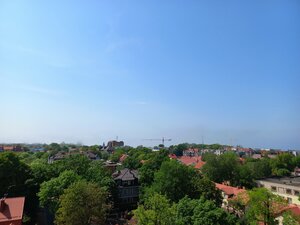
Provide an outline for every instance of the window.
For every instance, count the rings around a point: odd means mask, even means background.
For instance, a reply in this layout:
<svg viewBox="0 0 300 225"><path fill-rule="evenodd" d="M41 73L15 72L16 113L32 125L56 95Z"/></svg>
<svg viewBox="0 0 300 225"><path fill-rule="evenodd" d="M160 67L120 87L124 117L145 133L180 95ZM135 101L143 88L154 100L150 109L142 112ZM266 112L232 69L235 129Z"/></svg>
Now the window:
<svg viewBox="0 0 300 225"><path fill-rule="evenodd" d="M287 198L289 204L292 204L292 199L291 198Z"/></svg>
<svg viewBox="0 0 300 225"><path fill-rule="evenodd" d="M292 194L292 190L290 189L286 189L286 194L292 195L290 194Z"/></svg>
<svg viewBox="0 0 300 225"><path fill-rule="evenodd" d="M294 195L299 196L300 193L298 192L300 191L294 190Z"/></svg>
<svg viewBox="0 0 300 225"><path fill-rule="evenodd" d="M271 191L276 192L277 190L276 186L271 186Z"/></svg>

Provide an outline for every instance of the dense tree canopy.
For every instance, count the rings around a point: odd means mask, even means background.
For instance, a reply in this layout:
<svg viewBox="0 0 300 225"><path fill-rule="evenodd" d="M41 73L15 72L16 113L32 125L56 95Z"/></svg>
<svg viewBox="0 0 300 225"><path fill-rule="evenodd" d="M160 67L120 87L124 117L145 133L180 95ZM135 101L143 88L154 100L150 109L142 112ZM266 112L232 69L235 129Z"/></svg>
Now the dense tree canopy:
<svg viewBox="0 0 300 225"><path fill-rule="evenodd" d="M155 173L154 177L154 181L150 187L146 190L146 195L153 192L160 193L164 195L172 201L177 202L185 196L189 196L191 198L200 198L201 196L207 199L214 201L219 206L221 202L221 193L215 188L215 184L211 182L208 178L203 178L193 167L189 167L179 163L179 162L172 160L168 161L164 161L161 166L159 170Z"/></svg>
<svg viewBox="0 0 300 225"><path fill-rule="evenodd" d="M134 211L134 215L138 221L138 224L143 225L170 225L175 224L175 209L173 205L165 196L157 194L154 194L154 195L148 198L144 205L140 205L137 210Z"/></svg>
<svg viewBox="0 0 300 225"><path fill-rule="evenodd" d="M60 173L66 170L71 170L75 172L77 174L81 176L85 176L90 166L91 161L85 156L80 154L75 154L58 161L57 161L53 163L54 165Z"/></svg>
<svg viewBox="0 0 300 225"><path fill-rule="evenodd" d="M0 153L0 196L2 196L7 193L11 196L19 195L20 194L25 192L25 194L28 187L26 184L27 179L31 178L31 174L30 167L24 163L20 161L17 155L13 153L10 152Z"/></svg>
<svg viewBox="0 0 300 225"><path fill-rule="evenodd" d="M109 157L112 161L117 162L123 153L128 156L120 168L138 169L139 175L140 194L139 207L135 212L135 216L140 224L238 224L237 219L220 208L222 201L221 193L215 186L215 182L220 183L225 181L234 186L243 186L250 190L254 187L256 179L268 177L272 175L283 176L291 174L296 166L300 167L300 156L296 157L287 152L279 154L274 158L268 158L268 154L262 154L262 159L254 159L246 157L242 159L234 152L228 152L219 156L211 153L205 154L202 158L206 163L200 171L169 158L170 152L181 156L183 151L191 147L202 149L219 149L225 146L217 145L179 144L172 147L168 150L163 148L159 151L155 152L148 148L140 146L136 148L128 147L121 147L116 149L114 154ZM104 164L101 160L92 161L84 155L79 153L86 152L93 152L105 160L110 156L99 150L99 145L88 146L53 143L45 146L47 152L0 153L0 195L8 192L10 196L26 196L25 214L35 218L37 206L43 206L49 209L56 218L56 224L103 224L110 205L106 199L116 203L117 187L112 177L111 171L105 168ZM244 218L247 224L256 223L258 220L273 225L275 214L274 204L284 204L282 200L264 189L255 189L249 193L250 202L229 200L230 205L237 209L239 214L246 214ZM58 152L64 152L65 158L49 164L48 157ZM291 223L295 220L289 215L285 215L285 223ZM92 206L96 210L89 210ZM96 208L99 204L102 208ZM33 219L30 223L35 224Z"/></svg>
<svg viewBox="0 0 300 225"><path fill-rule="evenodd" d="M59 207L55 219L55 224L60 225L86 225L105 224L107 212L110 207L107 203L107 192L96 184L88 183L84 181L80 181L71 185L70 187L65 190L63 195L59 198Z"/></svg>
<svg viewBox="0 0 300 225"><path fill-rule="evenodd" d="M150 224L157 225L184 225L188 224L207 225L211 225L216 224L221 225L225 224L229 225L233 225L237 224L237 218L227 213L222 209L216 206L212 201L206 200L204 198L198 199L193 200L187 197L182 198L178 203L171 203L164 195L155 194L148 198L144 205L139 206L137 210L134 211L134 214L139 224L146 225Z"/></svg>
<svg viewBox="0 0 300 225"><path fill-rule="evenodd" d="M106 188L104 189L108 190L114 187L114 181L111 175L111 172L104 168L103 163L100 161L94 161L90 163L90 166L87 171L84 177L87 180L91 182L95 183L101 187Z"/></svg>
<svg viewBox="0 0 300 225"><path fill-rule="evenodd" d="M275 220L276 214L280 208L281 208L287 204L283 199L283 198L270 192L270 191L264 188L256 188L251 191L249 191L249 198L250 198L247 211L246 213L247 219L249 223L260 221L261 221L266 225L271 225L276 224Z"/></svg>
<svg viewBox="0 0 300 225"><path fill-rule="evenodd" d="M56 212L58 206L59 198L68 187L74 183L80 181L81 177L72 171L64 171L56 178L52 178L52 179L41 184L40 192L38 194L40 201L41 205L48 208L52 213Z"/></svg>
<svg viewBox="0 0 300 225"><path fill-rule="evenodd" d="M232 183L236 183L236 178L238 175L238 169L239 163L237 155L231 152L229 152L219 156L212 154L207 154L205 160L206 160L206 164L204 165L202 170L204 174L212 180L218 183L220 183L224 181L229 181Z"/></svg>
<svg viewBox="0 0 300 225"><path fill-rule="evenodd" d="M176 161L172 160L170 161L166 161L162 163L160 170L155 173L154 180L152 187L153 191L160 193L167 196L167 198L173 201L177 202L186 195L191 196L195 196L197 191L193 182L196 178L200 176L194 169L181 164Z"/></svg>
<svg viewBox="0 0 300 225"><path fill-rule="evenodd" d="M152 183L154 179L154 174L160 169L161 165L164 161L169 161L168 152L169 151L163 150L154 153L151 158L144 162L144 163L139 170L139 174L140 178L139 181L142 187L150 186Z"/></svg>

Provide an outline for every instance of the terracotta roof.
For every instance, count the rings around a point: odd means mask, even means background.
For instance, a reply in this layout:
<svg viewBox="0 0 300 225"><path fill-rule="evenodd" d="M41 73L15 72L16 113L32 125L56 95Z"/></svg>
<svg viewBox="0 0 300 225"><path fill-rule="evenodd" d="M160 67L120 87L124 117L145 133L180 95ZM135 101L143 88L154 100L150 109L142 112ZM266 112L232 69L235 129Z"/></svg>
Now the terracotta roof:
<svg viewBox="0 0 300 225"><path fill-rule="evenodd" d="M204 165L207 163L203 161L201 161L197 163L194 168L199 169L201 169L203 166Z"/></svg>
<svg viewBox="0 0 300 225"><path fill-rule="evenodd" d="M174 154L169 154L169 158L173 159L177 159L177 156Z"/></svg>
<svg viewBox="0 0 300 225"><path fill-rule="evenodd" d="M25 199L25 197L17 197L15 198L5 198L4 203L5 205L3 210L0 210L0 223L3 222L13 221L17 220L21 220L23 216L23 211Z"/></svg>
<svg viewBox="0 0 300 225"><path fill-rule="evenodd" d="M291 212L292 213L296 216L300 216L300 210L299 206L294 204L291 204L285 207L280 209L278 213L279 214L281 214L287 211Z"/></svg>
<svg viewBox="0 0 300 225"><path fill-rule="evenodd" d="M239 160L239 161L244 162L245 160L245 159L240 157Z"/></svg>
<svg viewBox="0 0 300 225"><path fill-rule="evenodd" d="M119 159L120 162L124 162L125 160L128 156L129 155L124 154L123 153Z"/></svg>
<svg viewBox="0 0 300 225"><path fill-rule="evenodd" d="M3 150L6 151L10 151L14 150L14 146L3 146Z"/></svg>
<svg viewBox="0 0 300 225"><path fill-rule="evenodd" d="M215 183L216 187L217 188L224 192L227 195L231 195L236 196L240 193L245 192L246 190L235 187L229 186L223 184Z"/></svg>
<svg viewBox="0 0 300 225"><path fill-rule="evenodd" d="M300 210L299 206L294 206L291 208L287 210L290 211L295 215L298 216L300 216Z"/></svg>
<svg viewBox="0 0 300 225"><path fill-rule="evenodd" d="M201 161L202 161L202 160L201 156L196 156L192 157L188 156L180 156L182 157L178 157L178 160L182 163L189 166L189 165L193 165L194 163L194 165Z"/></svg>

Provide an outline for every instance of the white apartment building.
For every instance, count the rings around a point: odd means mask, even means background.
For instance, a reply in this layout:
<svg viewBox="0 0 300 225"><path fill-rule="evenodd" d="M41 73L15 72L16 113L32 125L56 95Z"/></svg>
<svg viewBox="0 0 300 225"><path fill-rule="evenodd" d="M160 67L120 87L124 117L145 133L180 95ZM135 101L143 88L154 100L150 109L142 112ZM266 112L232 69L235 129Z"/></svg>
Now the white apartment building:
<svg viewBox="0 0 300 225"><path fill-rule="evenodd" d="M295 204L300 205L299 197L300 193L300 177L284 177L282 178L270 178L258 180L255 182L257 183L259 187L264 187L273 192L273 193L283 197L288 200L289 204Z"/></svg>

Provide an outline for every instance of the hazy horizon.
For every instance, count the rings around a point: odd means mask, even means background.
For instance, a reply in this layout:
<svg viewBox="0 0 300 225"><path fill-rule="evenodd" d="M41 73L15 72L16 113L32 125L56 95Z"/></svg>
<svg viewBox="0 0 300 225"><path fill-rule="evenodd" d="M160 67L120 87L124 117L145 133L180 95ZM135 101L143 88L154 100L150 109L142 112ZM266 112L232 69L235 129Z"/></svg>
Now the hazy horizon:
<svg viewBox="0 0 300 225"><path fill-rule="evenodd" d="M246 147L300 149L300 2L295 0L258 1L244 2L237 1L199 1L163 1L91 1L87 2L61 1L40 2L36 1L0 1L0 101L2 108L0 116L0 142L50 143L55 142L98 144L118 137L129 145L155 146L161 143L142 141L151 138L172 138L166 145L186 142L195 143L211 143L241 145Z"/></svg>

